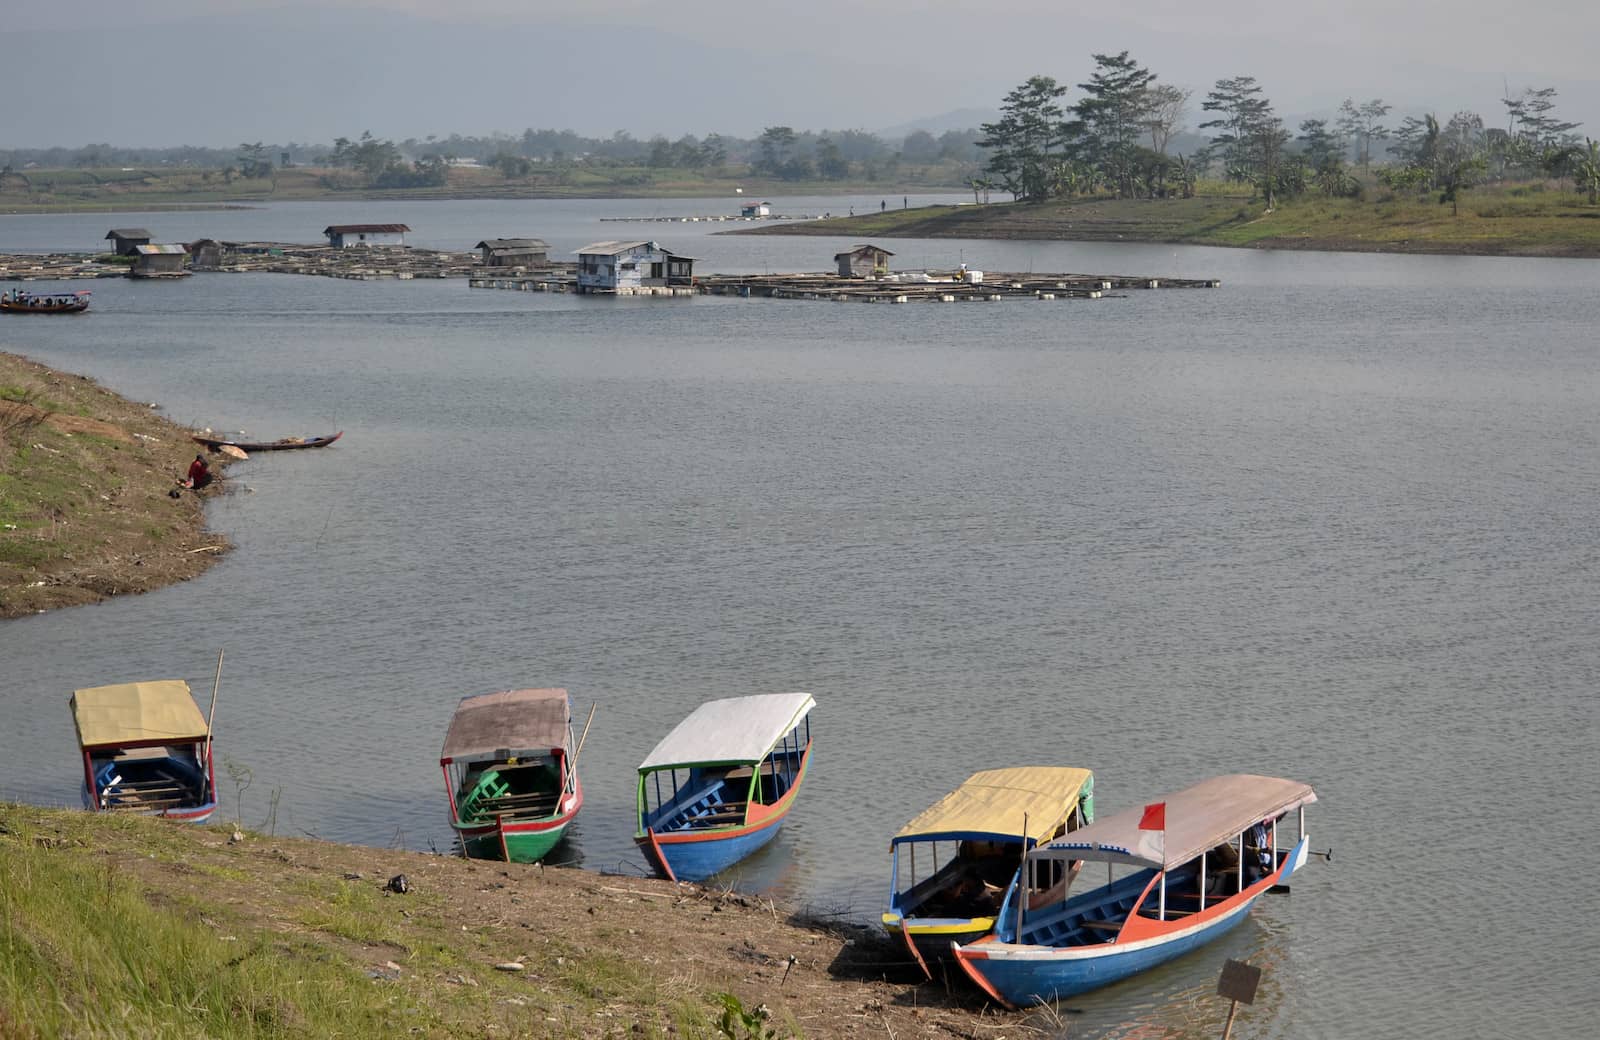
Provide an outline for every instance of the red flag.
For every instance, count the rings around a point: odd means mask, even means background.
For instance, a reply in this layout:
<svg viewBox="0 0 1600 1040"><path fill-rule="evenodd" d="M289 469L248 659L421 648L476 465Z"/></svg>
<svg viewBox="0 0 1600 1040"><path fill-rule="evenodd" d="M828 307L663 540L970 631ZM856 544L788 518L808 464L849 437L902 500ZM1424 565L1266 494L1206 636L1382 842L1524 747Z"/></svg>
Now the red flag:
<svg viewBox="0 0 1600 1040"><path fill-rule="evenodd" d="M1150 830L1165 831L1165 802L1159 802L1146 805L1141 819L1138 826L1139 830Z"/></svg>

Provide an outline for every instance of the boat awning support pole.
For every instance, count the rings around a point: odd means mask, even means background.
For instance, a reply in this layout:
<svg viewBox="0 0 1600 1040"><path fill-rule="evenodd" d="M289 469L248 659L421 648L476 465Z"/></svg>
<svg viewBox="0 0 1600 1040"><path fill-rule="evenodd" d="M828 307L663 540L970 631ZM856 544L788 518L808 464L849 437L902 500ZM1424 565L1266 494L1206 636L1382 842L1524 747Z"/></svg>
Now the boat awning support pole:
<svg viewBox="0 0 1600 1040"><path fill-rule="evenodd" d="M1237 891L1242 893L1244 887L1245 863L1245 837L1244 832L1241 832L1238 837L1237 882Z"/></svg>
<svg viewBox="0 0 1600 1040"><path fill-rule="evenodd" d="M1200 860L1199 883L1199 909L1202 913L1206 906L1207 870L1207 852L1202 852Z"/></svg>
<svg viewBox="0 0 1600 1040"><path fill-rule="evenodd" d="M1028 816L1025 812L1021 837L1021 861L1019 865L1018 878L1017 912L1016 917L1015 942L1022 943L1024 916L1028 893L1030 886L1032 867L1028 855L1029 848L1028 839Z"/></svg>
<svg viewBox="0 0 1600 1040"><path fill-rule="evenodd" d="M1158 919L1165 922L1166 902L1167 876L1166 868L1163 868L1160 878L1159 898L1158 909Z"/></svg>

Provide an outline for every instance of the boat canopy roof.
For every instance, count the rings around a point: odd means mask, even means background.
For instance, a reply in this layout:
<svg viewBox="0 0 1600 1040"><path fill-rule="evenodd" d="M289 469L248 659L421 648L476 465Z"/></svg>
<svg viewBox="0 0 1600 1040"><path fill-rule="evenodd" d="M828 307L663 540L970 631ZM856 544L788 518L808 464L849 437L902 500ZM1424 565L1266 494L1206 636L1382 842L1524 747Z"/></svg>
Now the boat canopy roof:
<svg viewBox="0 0 1600 1040"><path fill-rule="evenodd" d="M716 700L701 704L656 745L639 767L640 772L664 768L714 764L756 763L762 760L774 746L814 708L816 702L807 692L756 695Z"/></svg>
<svg viewBox="0 0 1600 1040"><path fill-rule="evenodd" d="M891 845L912 841L975 838L1015 839L1023 835L1026 819L1026 838L1034 844L1047 838L1071 815L1086 787L1092 789L1092 771L1083 768L1034 766L979 771L904 826L893 838Z"/></svg>
<svg viewBox="0 0 1600 1040"><path fill-rule="evenodd" d="M1247 774L1235 774L1211 778L1165 797L1165 831L1139 829L1145 807L1138 806L1104 818L1068 834L1034 851L1034 859L1085 859L1159 868L1185 863L1235 837L1255 824L1316 801L1316 794L1310 785L1294 780Z"/></svg>
<svg viewBox="0 0 1600 1040"><path fill-rule="evenodd" d="M449 726L441 755L441 765L456 762L494 761L548 754L554 749L565 746L570 719L570 704L567 690L559 688L512 690L464 697L459 704Z"/></svg>
<svg viewBox="0 0 1600 1040"><path fill-rule="evenodd" d="M181 680L157 680L86 688L75 691L70 700L80 745L85 748L146 746L204 740L208 734L207 722L194 701L187 683Z"/></svg>

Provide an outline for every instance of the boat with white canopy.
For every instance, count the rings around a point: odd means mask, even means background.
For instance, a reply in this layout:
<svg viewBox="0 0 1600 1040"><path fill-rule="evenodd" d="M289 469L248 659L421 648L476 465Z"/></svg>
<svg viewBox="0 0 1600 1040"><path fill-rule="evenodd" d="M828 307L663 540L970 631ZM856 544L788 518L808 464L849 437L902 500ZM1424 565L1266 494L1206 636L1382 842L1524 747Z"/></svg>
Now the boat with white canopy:
<svg viewBox="0 0 1600 1040"><path fill-rule="evenodd" d="M702 704L676 726L646 757L638 769L636 841L656 871L672 880L699 881L721 872L772 840L792 806L808 767L811 749L809 716L816 703L809 693L797 692L727 698Z"/></svg>
<svg viewBox="0 0 1600 1040"><path fill-rule="evenodd" d="M1240 923L1260 896L1288 879L1309 856L1303 809L1317 800L1312 786L1293 780L1237 773L1208 779L1151 804L1112 815L1032 850L1009 888L993 935L952 950L965 972L988 994L1011 1008L1058 1000L1123 979L1203 945ZM1076 888L1070 872L1055 889L1037 895L1026 879L1074 860L1083 863L1082 878L1095 877L1103 864L1107 883L1091 889ZM1294 842L1288 845L1285 820L1294 815Z"/></svg>
<svg viewBox="0 0 1600 1040"><path fill-rule="evenodd" d="M202 824L214 813L216 801L210 725L192 697L189 685L183 680L155 680L79 689L69 698L84 767L83 803L91 811L135 812Z"/></svg>
<svg viewBox="0 0 1600 1040"><path fill-rule="evenodd" d="M992 933L1007 883L1015 874L1023 852L1084 826L1093 820L1093 772L1082 768L1030 766L979 771L907 823L891 840L891 878L888 910L882 914L882 925L891 937L903 942L924 972L932 977L928 961L949 959L952 942L967 942ZM1040 882L1050 879L1050 871L1042 871Z"/></svg>

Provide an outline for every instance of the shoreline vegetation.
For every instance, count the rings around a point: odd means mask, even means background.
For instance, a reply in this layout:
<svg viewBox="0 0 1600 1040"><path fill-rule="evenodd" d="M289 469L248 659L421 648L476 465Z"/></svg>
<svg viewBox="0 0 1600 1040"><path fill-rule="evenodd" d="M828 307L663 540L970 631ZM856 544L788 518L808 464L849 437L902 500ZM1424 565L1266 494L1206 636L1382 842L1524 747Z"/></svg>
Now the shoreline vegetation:
<svg viewBox="0 0 1600 1040"><path fill-rule="evenodd" d="M223 492L222 457L211 460L218 480L202 494L185 490L171 497L199 447L190 438L191 430L160 415L154 406L128 400L84 376L60 372L16 354L0 353L0 619L100 601L112 595L144 592L192 578L208 568L231 547L224 537L206 530L202 498Z"/></svg>
<svg viewBox="0 0 1600 1040"><path fill-rule="evenodd" d="M842 923L841 912L793 912L757 896L648 878L354 846L246 831L234 825L189 826L136 815L110 815L0 803L0 1036L23 1038L67 1035L253 1037L327 1036L728 1038L939 1037L1033 1033L1024 1016L995 1011L968 987L928 982L872 928Z"/></svg>
<svg viewBox="0 0 1600 1040"><path fill-rule="evenodd" d="M1271 207L1246 195L1200 194L1193 198L1139 199L1087 199L895 208L857 216L730 230L724 234L999 240L1049 240L1095 242L1137 242L1262 249L1600 259L1600 209L1585 205L1582 198L1537 184L1478 190L1459 201L1459 215L1431 200L1384 195L1373 201L1348 198L1301 199Z"/></svg>
<svg viewBox="0 0 1600 1040"><path fill-rule="evenodd" d="M1202 181L1193 197L1137 198L1081 197L1032 202L992 202L886 210L805 222L784 220L725 233L854 237L1143 242L1243 248L1600 259L1600 209L1554 180L1477 186L1446 206L1428 192L1374 187L1363 197L1300 196L1271 204L1238 185ZM431 188L327 188L308 170L284 170L269 180L235 180L230 186L154 176L133 184L84 181L57 193L16 194L0 191L0 214L236 210L283 202L658 198L718 200L731 216L743 200L800 195L880 195L889 202L911 193L958 192L960 186L939 182L792 182L704 177L648 178L638 185L596 177L562 185L504 180L490 171L457 171L446 186Z"/></svg>

